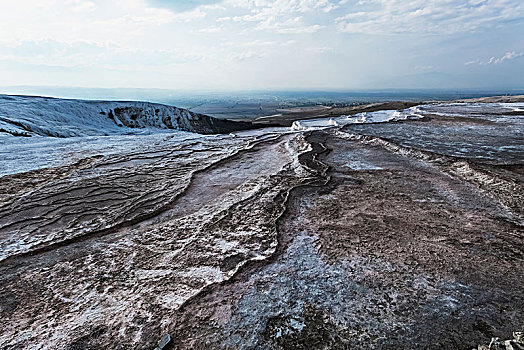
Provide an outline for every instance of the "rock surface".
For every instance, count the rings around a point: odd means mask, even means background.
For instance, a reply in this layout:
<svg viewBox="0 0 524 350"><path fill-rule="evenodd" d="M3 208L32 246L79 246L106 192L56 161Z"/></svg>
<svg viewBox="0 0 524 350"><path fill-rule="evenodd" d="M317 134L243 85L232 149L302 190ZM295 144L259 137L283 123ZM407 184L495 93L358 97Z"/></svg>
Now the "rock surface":
<svg viewBox="0 0 524 350"><path fill-rule="evenodd" d="M0 348L85 349L89 348L152 349L165 334L173 335L165 349L470 349L490 338L510 339L514 331L524 330L524 274L523 183L524 169L523 119L516 115L493 114L493 105L486 106L488 113L469 113L470 105L426 107L423 118L393 123L320 127L304 131L269 129L212 137L160 142L141 151L94 155L66 165L4 176L0 180L0 318Z"/></svg>
<svg viewBox="0 0 524 350"><path fill-rule="evenodd" d="M491 342L487 345L479 345L477 349L480 350L520 350L524 349L524 332L513 332L513 339L503 341L498 338L492 338Z"/></svg>

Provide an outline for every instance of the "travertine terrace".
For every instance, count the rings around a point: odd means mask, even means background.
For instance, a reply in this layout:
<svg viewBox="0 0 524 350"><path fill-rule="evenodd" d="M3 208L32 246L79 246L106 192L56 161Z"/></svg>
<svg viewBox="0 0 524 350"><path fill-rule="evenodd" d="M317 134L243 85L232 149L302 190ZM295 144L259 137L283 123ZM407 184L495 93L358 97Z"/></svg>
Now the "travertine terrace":
<svg viewBox="0 0 524 350"><path fill-rule="evenodd" d="M483 103L426 104L379 120L373 113L307 121L292 128L281 127L206 136L193 134L149 136L139 149L102 152L86 150L62 165L37 167L24 172L11 171L0 180L0 349L153 349L164 334L171 334L170 349L471 349L496 337L507 339L524 328L524 189L524 127L522 103Z"/></svg>

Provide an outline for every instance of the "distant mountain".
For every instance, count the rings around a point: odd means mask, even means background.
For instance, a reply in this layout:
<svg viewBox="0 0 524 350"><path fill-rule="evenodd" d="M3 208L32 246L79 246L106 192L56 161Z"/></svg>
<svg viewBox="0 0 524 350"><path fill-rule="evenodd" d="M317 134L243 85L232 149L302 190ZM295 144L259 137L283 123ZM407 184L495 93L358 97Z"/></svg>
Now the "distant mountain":
<svg viewBox="0 0 524 350"><path fill-rule="evenodd" d="M205 134L224 133L253 128L251 123L217 119L212 117L176 107L147 102L93 101L27 96L0 95L0 135L5 133L15 136L38 136L65 137L129 134L158 131L162 129L180 130Z"/></svg>

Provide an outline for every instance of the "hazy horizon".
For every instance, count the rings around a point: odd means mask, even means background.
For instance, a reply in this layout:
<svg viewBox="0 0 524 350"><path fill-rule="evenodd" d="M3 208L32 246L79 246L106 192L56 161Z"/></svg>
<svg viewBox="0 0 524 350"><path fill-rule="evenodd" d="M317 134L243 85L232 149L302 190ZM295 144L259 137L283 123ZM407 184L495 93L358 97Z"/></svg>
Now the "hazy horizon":
<svg viewBox="0 0 524 350"><path fill-rule="evenodd" d="M446 100L464 98L472 98L499 95L524 95L524 89L433 89L429 88L405 89L386 88L382 89L298 89L233 89L228 90L210 89L189 89L137 88L133 87L115 88L60 86L0 86L0 94L9 95L20 95L78 99L117 100L141 100L162 103L173 103L179 100L190 100L199 101L213 98L223 100L247 99L252 100L268 98L296 99L323 98L340 102L344 101L349 102L361 101L408 100Z"/></svg>

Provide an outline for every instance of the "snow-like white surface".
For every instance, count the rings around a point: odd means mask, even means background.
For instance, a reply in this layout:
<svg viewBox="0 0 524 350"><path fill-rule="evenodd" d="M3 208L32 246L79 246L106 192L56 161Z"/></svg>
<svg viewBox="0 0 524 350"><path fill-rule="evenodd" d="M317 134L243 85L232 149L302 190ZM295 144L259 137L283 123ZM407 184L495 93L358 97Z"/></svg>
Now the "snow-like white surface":
<svg viewBox="0 0 524 350"><path fill-rule="evenodd" d="M65 138L45 137L16 137L0 133L0 176L18 173L70 164L88 157L100 155L104 156L123 155L138 152L142 152L161 147L176 147L182 143L208 139L220 139L227 145L228 140L238 138L255 139L269 135L277 135L294 132L288 128L278 127L262 129L255 129L225 134L203 135L195 133L180 131L159 130L146 134L74 137Z"/></svg>
<svg viewBox="0 0 524 350"><path fill-rule="evenodd" d="M0 134L10 134L32 136L50 136L61 137L119 135L152 133L157 129L176 129L189 130L189 121L193 119L194 115L186 110L164 105L145 102L122 102L71 100L40 97L33 97L0 95Z"/></svg>
<svg viewBox="0 0 524 350"><path fill-rule="evenodd" d="M524 103L519 102L511 103L472 103L461 102L457 103L446 103L432 104L417 106L422 113L429 113L439 115L452 117L459 116L484 116L492 114L495 115L504 115L504 113L509 113L517 111L524 111Z"/></svg>
<svg viewBox="0 0 524 350"><path fill-rule="evenodd" d="M214 137L179 131L175 133L165 131L161 133L152 133L148 135L122 135L77 137L65 138L43 137L24 137L0 136L0 176L44 168L54 167L69 164L81 159L97 155L105 156L119 154L123 154L146 150L150 148L170 144L175 145L180 142L189 139L207 137Z"/></svg>
<svg viewBox="0 0 524 350"><path fill-rule="evenodd" d="M404 110L386 110L371 112L365 112L350 116L346 117L348 123L382 123L387 122L421 118L421 111L416 107L412 107Z"/></svg>
<svg viewBox="0 0 524 350"><path fill-rule="evenodd" d="M353 115L343 116L328 119L324 118L296 121L292 124L291 129L297 131L303 131L355 124L383 123L408 120L415 119L419 119L428 114L433 114L452 117L459 116L475 116L482 115L484 116L492 114L502 116L506 113L524 111L524 103L441 103L435 104L420 105L402 110L383 110L379 111L358 113ZM505 116L502 118L507 119Z"/></svg>
<svg viewBox="0 0 524 350"><path fill-rule="evenodd" d="M359 160L353 160L355 161L348 162L345 166L353 170L381 170L384 168L375 165L369 162L367 162Z"/></svg>
<svg viewBox="0 0 524 350"><path fill-rule="evenodd" d="M186 140L204 137L198 134L176 130L178 115L181 122L192 116L188 112L174 107L142 102L103 102L0 95L0 128L10 132L0 132L0 176L68 164L80 159L96 155L104 156L136 152L160 145L175 145ZM424 115L430 114L472 116L493 112L492 120L509 122L522 117L516 116L511 117L501 116L504 112L520 111L524 110L524 103L449 103L423 105L401 110L389 110L355 114L355 115L295 121L290 129L281 127L249 130L223 135L211 135L206 137L221 137L226 143L228 138L245 137L261 137L265 135L300 132L310 130L329 128L353 124L383 123L420 118ZM109 111L130 107L141 108L141 117L134 121L132 112L124 113L114 120L108 117ZM30 134L34 137L14 137L10 133ZM117 126L124 123L136 123L136 127ZM63 138L39 136L38 132L42 135L71 136ZM170 122L175 130L167 130ZM27 131L28 125L34 132ZM17 123L26 127L17 126Z"/></svg>
<svg viewBox="0 0 524 350"><path fill-rule="evenodd" d="M515 112L517 111L520 112L524 111L524 103L500 103L501 106Z"/></svg>
<svg viewBox="0 0 524 350"><path fill-rule="evenodd" d="M372 112L367 112L346 116L345 115L338 117L328 119L324 118L295 121L291 127L292 130L303 131L333 127L342 126L350 124L382 123L396 121L421 118L421 111L417 107L413 107L403 110L387 110Z"/></svg>

